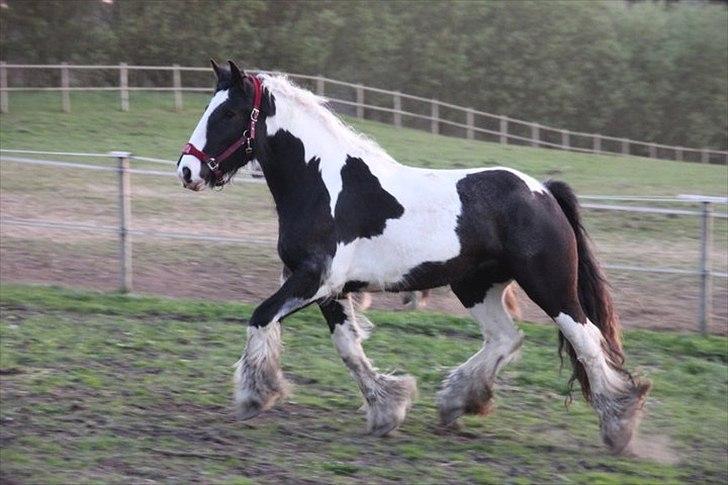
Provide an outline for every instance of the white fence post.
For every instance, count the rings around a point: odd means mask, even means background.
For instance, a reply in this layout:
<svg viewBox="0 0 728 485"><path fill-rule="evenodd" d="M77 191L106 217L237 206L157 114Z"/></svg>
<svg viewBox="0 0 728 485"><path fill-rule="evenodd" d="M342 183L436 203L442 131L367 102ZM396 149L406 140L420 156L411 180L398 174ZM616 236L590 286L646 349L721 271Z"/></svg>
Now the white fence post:
<svg viewBox="0 0 728 485"><path fill-rule="evenodd" d="M535 123L534 123L530 125L531 127L531 146L534 147L539 147L540 135L539 125Z"/></svg>
<svg viewBox="0 0 728 485"><path fill-rule="evenodd" d="M600 135L594 135L593 140L593 151L596 153L601 153L602 149L601 148L602 142L601 144L602 139Z"/></svg>
<svg viewBox="0 0 728 485"><path fill-rule="evenodd" d="M700 251L700 295L699 320L701 333L707 334L710 324L712 309L712 288L710 259L712 247L712 214L710 202L702 200L701 242Z"/></svg>
<svg viewBox="0 0 728 485"><path fill-rule="evenodd" d="M129 231L131 224L131 209L129 163L129 158L131 154L128 152L110 152L112 157L117 158L118 163L119 185L118 183L119 193L119 258L120 284L119 288L122 293L127 293L133 290L132 279L132 240Z"/></svg>
<svg viewBox="0 0 728 485"><path fill-rule="evenodd" d="M401 94L396 90L393 94L393 110L394 108L393 117L394 125L398 128L402 126L401 107Z"/></svg>
<svg viewBox="0 0 728 485"><path fill-rule="evenodd" d="M500 117L499 122L499 142L502 144L508 144L508 119L505 117Z"/></svg>
<svg viewBox="0 0 728 485"><path fill-rule="evenodd" d="M324 78L320 75L316 77L316 91L317 95L322 96L326 95L325 94Z"/></svg>
<svg viewBox="0 0 728 485"><path fill-rule="evenodd" d="M625 138L621 140L621 150L622 154L629 155L630 153L630 144L629 140Z"/></svg>
<svg viewBox="0 0 728 485"><path fill-rule="evenodd" d="M70 98L69 85L70 87L70 79L68 65L66 62L62 62L61 73L61 80L62 108L63 112L67 113L71 111Z"/></svg>
<svg viewBox="0 0 728 485"><path fill-rule="evenodd" d="M123 111L129 111L129 102L128 79L128 71L126 63L120 63L119 67L120 85L121 109Z"/></svg>
<svg viewBox="0 0 728 485"><path fill-rule="evenodd" d="M562 147L566 148L570 148L570 134L571 133L566 130L562 130L561 133L561 141Z"/></svg>
<svg viewBox="0 0 728 485"><path fill-rule="evenodd" d="M6 62L0 62L0 113L7 113L9 110L9 106L8 91L6 91L8 86Z"/></svg>
<svg viewBox="0 0 728 485"><path fill-rule="evenodd" d="M181 73L179 64L173 64L173 82L174 92L175 110L180 112L183 108L183 101L181 87Z"/></svg>
<svg viewBox="0 0 728 485"><path fill-rule="evenodd" d="M677 147L675 150L675 157L677 161L683 161L683 152L682 147Z"/></svg>
<svg viewBox="0 0 728 485"><path fill-rule="evenodd" d="M431 102L431 133L436 135L439 134L439 105L437 101L433 99Z"/></svg>
<svg viewBox="0 0 728 485"><path fill-rule="evenodd" d="M356 90L356 114L357 118L362 119L364 118L364 90L362 85L357 85Z"/></svg>
<svg viewBox="0 0 728 485"><path fill-rule="evenodd" d="M468 108L466 111L466 123L467 127L466 134L467 139L471 140L474 139L474 112L472 108Z"/></svg>

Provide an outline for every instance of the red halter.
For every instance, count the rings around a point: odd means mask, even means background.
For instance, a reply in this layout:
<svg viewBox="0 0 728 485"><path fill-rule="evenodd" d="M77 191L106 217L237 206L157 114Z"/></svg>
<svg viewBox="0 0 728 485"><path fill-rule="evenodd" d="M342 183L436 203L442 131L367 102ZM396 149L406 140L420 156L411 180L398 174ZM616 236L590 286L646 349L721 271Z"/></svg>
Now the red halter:
<svg viewBox="0 0 728 485"><path fill-rule="evenodd" d="M256 135L256 129L262 98L263 90L261 81L255 75L247 75L246 78L250 80L254 88L253 107L250 116L250 120L248 128L243 133L242 137L237 140L218 155L213 157L205 153L196 147L191 143L187 143L182 152L183 155L191 155L198 159L201 163L205 163L215 178L214 185L219 186L224 184L222 172L219 169L221 163L227 159L241 147L245 146L245 155L246 161L251 160L253 151L252 144Z"/></svg>

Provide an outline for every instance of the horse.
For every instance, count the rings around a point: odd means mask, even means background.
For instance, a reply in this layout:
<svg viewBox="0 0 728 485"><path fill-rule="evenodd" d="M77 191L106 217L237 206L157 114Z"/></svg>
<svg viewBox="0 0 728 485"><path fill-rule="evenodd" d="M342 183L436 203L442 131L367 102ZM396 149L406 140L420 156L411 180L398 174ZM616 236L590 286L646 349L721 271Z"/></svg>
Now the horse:
<svg viewBox="0 0 728 485"><path fill-rule="evenodd" d="M354 130L328 109L324 99L278 75L244 73L231 61L222 67L211 60L217 80L215 91L177 162L177 173L184 187L193 191L225 186L240 168L254 160L260 165L273 198L279 222L277 252L290 273L278 290L255 308L247 324L247 341L234 373L234 405L241 420L253 418L286 396L288 386L281 369L281 320L307 306L317 304L328 326L333 344L363 394L368 433L384 436L402 425L417 390L414 376L381 373L372 365L362 347L369 325L354 309L348 295L353 292L407 292L449 286L482 329L483 345L471 358L449 372L436 396L440 423L444 428L454 426L463 414L485 414L490 412L496 375L515 356L524 338L503 306L503 292L513 280L558 326L559 352L566 351L573 367L569 388L578 380L584 397L598 415L603 442L615 453L628 451L651 383L632 376L626 369L619 322L606 281L580 218L579 206L573 190L564 182L551 180L543 183L517 170L504 167L445 170L417 168L400 164L375 142Z"/></svg>

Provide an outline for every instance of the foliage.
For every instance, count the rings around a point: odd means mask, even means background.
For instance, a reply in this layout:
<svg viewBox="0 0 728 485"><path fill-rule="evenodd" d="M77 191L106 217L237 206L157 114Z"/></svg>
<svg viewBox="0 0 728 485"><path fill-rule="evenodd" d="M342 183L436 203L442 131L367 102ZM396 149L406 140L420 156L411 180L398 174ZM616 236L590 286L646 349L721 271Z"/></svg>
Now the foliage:
<svg viewBox="0 0 728 485"><path fill-rule="evenodd" d="M208 57L237 59L246 65L307 74L317 74L436 98L549 125L677 145L727 148L728 105L728 9L725 4L702 2L584 2L562 1L476 2L358 2L322 0L313 2L248 0L243 2L210 1L142 2L119 0L110 4L97 1L53 1L9 0L0 13L0 43L5 61L52 63L66 61L74 63L205 64ZM150 82L163 82L156 74L148 76Z"/></svg>

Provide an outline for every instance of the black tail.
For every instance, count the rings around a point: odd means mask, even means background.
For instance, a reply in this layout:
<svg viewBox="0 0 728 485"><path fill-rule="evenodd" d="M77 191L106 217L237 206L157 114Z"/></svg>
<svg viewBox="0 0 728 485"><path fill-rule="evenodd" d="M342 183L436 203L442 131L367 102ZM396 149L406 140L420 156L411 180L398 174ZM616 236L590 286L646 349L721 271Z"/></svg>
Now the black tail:
<svg viewBox="0 0 728 485"><path fill-rule="evenodd" d="M583 310L591 322L600 329L604 339L605 350L611 365L621 371L624 363L624 356L622 348L620 322L613 305L608 283L592 251L589 238L581 222L578 200L570 186L561 181L548 181L544 184L557 201L573 229L576 237L578 257L578 297ZM566 350L572 362L573 374L569 382L571 387L576 379L580 382L585 399L590 400L590 387L584 367L578 360L574 349L559 331L559 354Z"/></svg>

